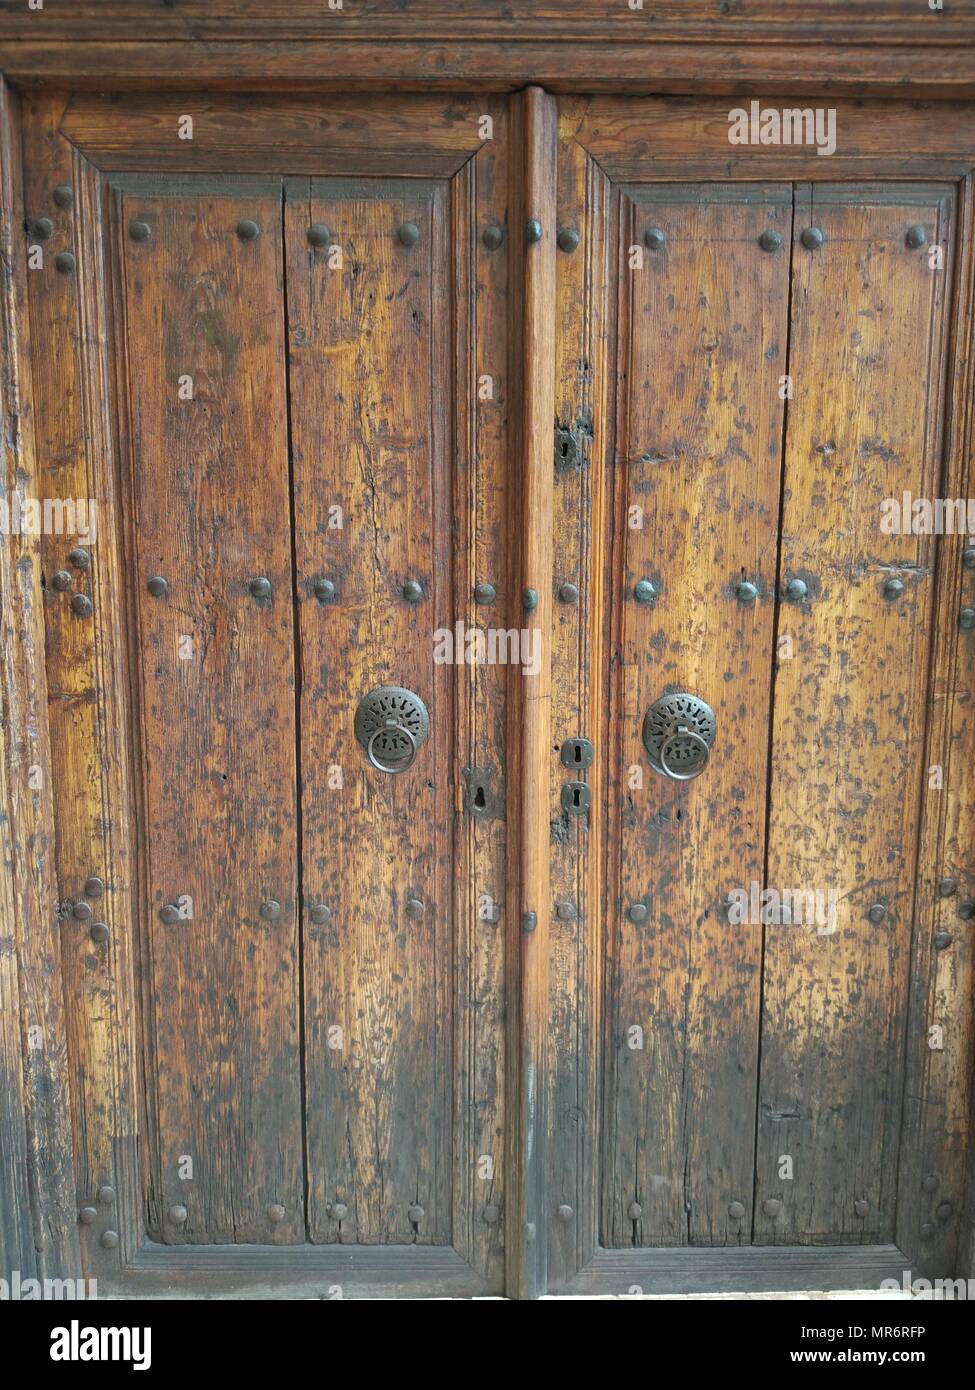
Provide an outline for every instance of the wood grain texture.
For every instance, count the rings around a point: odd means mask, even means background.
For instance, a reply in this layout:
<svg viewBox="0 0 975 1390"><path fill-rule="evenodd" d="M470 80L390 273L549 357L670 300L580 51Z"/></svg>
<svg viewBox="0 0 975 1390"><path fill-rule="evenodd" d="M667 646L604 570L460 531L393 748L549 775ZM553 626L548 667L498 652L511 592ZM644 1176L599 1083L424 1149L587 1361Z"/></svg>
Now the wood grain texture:
<svg viewBox="0 0 975 1390"><path fill-rule="evenodd" d="M132 478L142 670L147 895L141 910L149 985L147 1082L153 1159L148 1197L151 1228L163 1241L295 1241L304 1233L296 897L295 722L280 193L208 197L203 190L196 198L131 194L122 198ZM159 910L187 899L193 916L164 925ZM248 586L257 575L270 580L271 598L255 600ZM242 241L235 228L248 217L261 227L257 240ZM145 586L153 574L168 579L168 595L152 598ZM139 243L126 233L134 219L150 225L150 239ZM193 1179L183 1181L178 1167L183 1154L193 1159ZM179 378L192 376L192 399L179 399ZM186 1206L185 1224L168 1219L172 1205ZM261 914L267 900L280 905L276 919Z"/></svg>
<svg viewBox="0 0 975 1390"><path fill-rule="evenodd" d="M758 1243L880 1241L892 1238L916 852L932 605L932 537L882 534L879 508L884 498L937 496L947 271L931 271L926 250L905 245L907 227L923 224L929 244L951 244L951 192L940 187L822 185L797 189L796 236L815 223L827 238L816 252L795 245L789 371L796 389L788 410L780 580L808 576L810 600L779 610L767 881L771 886L836 893L835 931L775 923L766 928L755 1226ZM884 597L883 585L895 577L905 586L896 602ZM793 1158L794 1178L780 1177L780 1156ZM873 903L887 908L880 924L867 919ZM783 1203L779 1214L764 1211L768 1199Z"/></svg>
<svg viewBox="0 0 975 1390"><path fill-rule="evenodd" d="M726 894L762 878L772 615L783 406L778 390L787 341L788 253L765 254L757 240L766 228L778 229L788 247L792 208L789 187L690 187L625 192L620 221L621 380L628 384L619 409L619 450L627 484L612 521L622 537L622 570L607 579L619 612L619 670L613 714L610 841L619 866L607 886L608 1038L604 1214L607 1245L725 1244L739 1242L748 1222L728 1217L731 1202L749 1203L753 1159L751 1126L757 1059L761 932L757 925L730 924L720 908ZM708 768L692 783L668 782L649 769L642 741L643 717L653 700L675 689L698 694L715 710L718 729ZM644 250L643 269L628 269L629 248L641 246L648 226L660 227L667 239L663 251ZM635 602L634 585L643 578L657 584L660 596L652 606ZM756 585L761 596L751 607L738 603L733 586L743 579ZM634 924L627 915L635 902L648 906L647 921ZM643 1030L643 1047L632 1047L634 1026Z"/></svg>
<svg viewBox="0 0 975 1390"><path fill-rule="evenodd" d="M52 1277L78 1277L80 1268L74 1198L68 1063L59 956L54 821L44 653L42 562L36 535L13 530L0 547L0 594L3 638L0 662L0 840L4 866L2 946L0 950L0 1022L2 1085L11 1114L3 1154L4 1194L0 1227L3 1232L5 1266ZM20 111L5 83L0 81L0 273L0 407L3 423L3 487L7 501L41 497L43 486L37 459L30 368L32 348L26 293L27 259L20 231L24 210L20 141ZM28 1201L13 1214L8 1203Z"/></svg>

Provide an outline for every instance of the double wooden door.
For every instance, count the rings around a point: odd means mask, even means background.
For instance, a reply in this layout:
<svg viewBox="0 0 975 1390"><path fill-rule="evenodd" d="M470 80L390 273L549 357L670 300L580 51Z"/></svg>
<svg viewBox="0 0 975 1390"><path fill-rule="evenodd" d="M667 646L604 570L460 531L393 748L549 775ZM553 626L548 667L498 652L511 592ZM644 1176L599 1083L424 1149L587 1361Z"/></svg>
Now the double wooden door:
<svg viewBox="0 0 975 1390"><path fill-rule="evenodd" d="M722 103L556 98L534 91L515 99L41 96L24 102L26 237L43 255L28 279L35 409L49 488L99 497L100 535L80 564L60 536L44 538L50 722L56 786L66 1058L85 1259L119 1288L325 1295L856 1285L923 1269L953 1271L968 1144L971 1054L970 729L972 558L961 537L888 524L909 502L963 493L971 201L967 170L918 112L845 108L848 156L764 149L729 159Z"/></svg>

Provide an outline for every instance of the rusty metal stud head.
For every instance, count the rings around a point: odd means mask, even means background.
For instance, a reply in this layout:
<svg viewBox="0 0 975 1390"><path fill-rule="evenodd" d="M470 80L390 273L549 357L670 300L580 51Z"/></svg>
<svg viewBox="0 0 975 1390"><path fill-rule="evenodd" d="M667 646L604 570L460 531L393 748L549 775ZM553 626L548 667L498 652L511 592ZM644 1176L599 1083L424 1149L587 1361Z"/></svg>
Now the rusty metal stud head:
<svg viewBox="0 0 975 1390"><path fill-rule="evenodd" d="M647 579L641 579L634 585L634 598L638 604L649 606L654 604L659 594L658 586L652 581Z"/></svg>
<svg viewBox="0 0 975 1390"><path fill-rule="evenodd" d="M51 219L44 217L31 219L28 223L28 232L30 236L38 241L45 241L50 239L54 231L54 225Z"/></svg>
<svg viewBox="0 0 975 1390"><path fill-rule="evenodd" d="M558 594L560 601L568 605L577 603L579 598L579 590L577 586L569 582L565 582L559 586Z"/></svg>
<svg viewBox="0 0 975 1390"><path fill-rule="evenodd" d="M938 893L942 898L953 896L958 888L958 880L953 877L944 877L939 881L938 888Z"/></svg>
<svg viewBox="0 0 975 1390"><path fill-rule="evenodd" d="M967 546L962 553L962 563L964 568L970 570L975 568L975 546Z"/></svg>
<svg viewBox="0 0 975 1390"><path fill-rule="evenodd" d="M933 936L933 943L936 950L942 950L946 949L951 945L953 940L952 936L948 931L940 930Z"/></svg>
<svg viewBox="0 0 975 1390"><path fill-rule="evenodd" d="M971 607L964 607L959 611L958 624L959 628L966 631L975 629L975 608Z"/></svg>
<svg viewBox="0 0 975 1390"><path fill-rule="evenodd" d="M523 592L522 600L524 613L529 613L533 611L537 608L538 600L538 595L537 590L530 588L526 588Z"/></svg>
<svg viewBox="0 0 975 1390"><path fill-rule="evenodd" d="M77 547L70 552L68 558L73 567L81 571L88 571L91 566L91 557L89 551L81 547Z"/></svg>
<svg viewBox="0 0 975 1390"><path fill-rule="evenodd" d="M113 1230L105 1230L100 1239L101 1246L106 1249L114 1249L118 1247L119 1243L119 1236L117 1232Z"/></svg>
<svg viewBox="0 0 975 1390"><path fill-rule="evenodd" d="M91 599L85 594L76 593L72 597L70 603L71 608L74 614L79 617L86 618L91 616L93 612L93 605Z"/></svg>
<svg viewBox="0 0 975 1390"><path fill-rule="evenodd" d="M313 223L308 227L306 235L309 245L316 249L327 248L331 243L331 231L325 224Z"/></svg>
<svg viewBox="0 0 975 1390"><path fill-rule="evenodd" d="M408 603L413 604L419 603L422 599L424 593L422 584L413 578L405 582L402 587L402 596Z"/></svg>
<svg viewBox="0 0 975 1390"><path fill-rule="evenodd" d="M524 934L529 934L535 931L537 926L537 914L533 911L528 911L523 914L522 919L522 930Z"/></svg>
<svg viewBox="0 0 975 1390"><path fill-rule="evenodd" d="M537 244L541 241L543 234L542 226L539 220L533 218L528 221L526 227L526 240L529 245Z"/></svg>
<svg viewBox="0 0 975 1390"><path fill-rule="evenodd" d="M874 924L879 924L886 918L888 909L885 904L877 902L870 906L866 914L870 922Z"/></svg>
<svg viewBox="0 0 975 1390"><path fill-rule="evenodd" d="M74 256L71 252L65 251L61 251L55 258L55 267L58 272L63 275L72 275L76 268L76 261Z"/></svg>
<svg viewBox="0 0 975 1390"><path fill-rule="evenodd" d="M271 899L267 899L261 902L260 911L260 915L264 920L273 921L278 920L281 915L281 905L277 900Z"/></svg>
<svg viewBox="0 0 975 1390"><path fill-rule="evenodd" d="M932 1238L936 1233L936 1226L930 1222L925 1222L920 1227L920 1235L922 1239L927 1240Z"/></svg>
<svg viewBox="0 0 975 1390"><path fill-rule="evenodd" d="M145 243L149 241L151 237L151 228L150 224L142 220L134 220L129 223L128 231L130 239L134 242L139 243Z"/></svg>
<svg viewBox="0 0 975 1390"><path fill-rule="evenodd" d="M768 253L773 253L781 249L783 242L783 238L781 234L773 229L767 229L760 235L758 243L762 250Z"/></svg>
<svg viewBox="0 0 975 1390"><path fill-rule="evenodd" d="M79 1213L79 1221L85 1225L93 1225L97 1219L98 1215L97 1209L93 1206L84 1206Z"/></svg>
<svg viewBox="0 0 975 1390"><path fill-rule="evenodd" d="M87 902L80 901L75 903L72 909L72 916L79 921L89 921L92 916L92 909Z"/></svg>
<svg viewBox="0 0 975 1390"><path fill-rule="evenodd" d="M572 1220L574 1214L573 1209L569 1204L560 1204L557 1209L557 1217L560 1222L567 1223Z"/></svg>
<svg viewBox="0 0 975 1390"><path fill-rule="evenodd" d="M579 245L580 239L578 231L574 229L564 228L559 231L557 238L557 242L559 249L568 254L575 252Z"/></svg>
<svg viewBox="0 0 975 1390"><path fill-rule="evenodd" d="M473 595L476 603L484 605L494 604L497 596L496 586L489 582L480 582L474 586Z"/></svg>
<svg viewBox="0 0 975 1390"><path fill-rule="evenodd" d="M735 596L739 604L746 606L753 604L757 600L759 593L758 587L755 583L745 580L739 580L734 587Z"/></svg>
<svg viewBox="0 0 975 1390"><path fill-rule="evenodd" d="M854 1212L858 1217L863 1218L867 1216L869 1209L867 1201L862 1199L858 1199L854 1201Z"/></svg>
<svg viewBox="0 0 975 1390"><path fill-rule="evenodd" d="M408 1208L408 1216L411 1223L417 1224L423 1220L425 1215L424 1208L417 1203L413 1203Z"/></svg>
<svg viewBox="0 0 975 1390"><path fill-rule="evenodd" d="M795 577L788 580L784 589L784 596L789 602L800 603L804 601L808 596L808 586L804 580Z"/></svg>
<svg viewBox="0 0 975 1390"><path fill-rule="evenodd" d="M975 901L969 900L964 900L958 904L957 910L957 914L960 919L967 921L975 917Z"/></svg>
<svg viewBox="0 0 975 1390"><path fill-rule="evenodd" d="M647 905L642 902L636 902L631 904L628 910L627 915L630 921L634 923L642 923L646 921L649 915Z"/></svg>
<svg viewBox="0 0 975 1390"><path fill-rule="evenodd" d="M270 580L264 576L259 576L252 579L249 583L248 587L252 596L259 601L266 600L271 596L272 590L272 586Z"/></svg>
<svg viewBox="0 0 975 1390"><path fill-rule="evenodd" d="M500 1209L498 1205L493 1203L486 1205L482 1208L481 1215L482 1220L487 1224L492 1225L497 1224L500 1218Z"/></svg>
<svg viewBox="0 0 975 1390"><path fill-rule="evenodd" d="M70 210L73 205L73 187L69 184L58 184L53 191L53 200L56 205L63 210Z"/></svg>
<svg viewBox="0 0 975 1390"><path fill-rule="evenodd" d="M254 241L260 236L261 232L259 224L255 221L251 219L241 219L236 226L236 232L239 239L246 242Z"/></svg>
<svg viewBox="0 0 975 1390"><path fill-rule="evenodd" d="M397 238L402 245L406 247L413 247L420 241L420 230L417 224L410 222L405 222L398 227L397 232Z"/></svg>
<svg viewBox="0 0 975 1390"><path fill-rule="evenodd" d="M923 246L926 241L926 233L924 227L920 225L913 225L908 230L906 234L905 239L907 246L913 249L917 249Z"/></svg>
<svg viewBox="0 0 975 1390"><path fill-rule="evenodd" d="M633 1201L628 1205L627 1214L630 1219L636 1221L642 1217L642 1207L639 1202Z"/></svg>
<svg viewBox="0 0 975 1390"><path fill-rule="evenodd" d="M777 1216L781 1213L783 1205L780 1199L768 1199L763 1202L763 1210L765 1214L773 1218Z"/></svg>
<svg viewBox="0 0 975 1390"><path fill-rule="evenodd" d="M149 593L153 596L159 598L165 597L168 593L169 588L167 579L160 575L152 575L147 582L147 588Z"/></svg>
<svg viewBox="0 0 975 1390"><path fill-rule="evenodd" d="M938 1189L940 1185L940 1179L937 1175L929 1174L923 1177L921 1186L923 1191L927 1193L932 1193Z"/></svg>
<svg viewBox="0 0 975 1390"><path fill-rule="evenodd" d="M286 1209L281 1203L271 1203L266 1208L266 1215L269 1222L276 1224L284 1220L286 1213Z"/></svg>
<svg viewBox="0 0 975 1390"><path fill-rule="evenodd" d="M329 1204L329 1215L336 1221L344 1221L348 1216L348 1206L343 1202L335 1202Z"/></svg>
<svg viewBox="0 0 975 1390"><path fill-rule="evenodd" d="M732 1201L728 1207L728 1214L731 1219L740 1220L745 1216L745 1206L739 1201Z"/></svg>
<svg viewBox="0 0 975 1390"><path fill-rule="evenodd" d="M326 925L331 919L331 909L326 905L322 903L316 903L310 907L309 912L310 920L317 925Z"/></svg>
<svg viewBox="0 0 975 1390"><path fill-rule="evenodd" d="M944 1201L937 1206L936 1213L936 1217L941 1221L947 1221L951 1216L953 1212L953 1204L949 1201Z"/></svg>
<svg viewBox="0 0 975 1390"><path fill-rule="evenodd" d="M313 588L314 596L322 603L330 602L334 599L336 591L334 583L327 579L323 578L319 578L314 581Z"/></svg>
<svg viewBox="0 0 975 1390"><path fill-rule="evenodd" d="M97 944L103 944L109 940L109 929L107 924L103 922L96 922L91 924L89 931L89 936L91 940Z"/></svg>
<svg viewBox="0 0 975 1390"><path fill-rule="evenodd" d="M421 899L412 896L407 898L405 905L405 911L407 916L413 920L421 920L424 915L424 905Z"/></svg>
<svg viewBox="0 0 975 1390"><path fill-rule="evenodd" d="M895 577L890 577L884 581L882 592L884 596L887 600L895 600L901 596L904 592L905 587L903 581Z"/></svg>
<svg viewBox="0 0 975 1390"><path fill-rule="evenodd" d="M647 247L654 251L660 251L665 247L667 240L666 233L660 228L655 226L647 229L644 234L644 241Z"/></svg>
<svg viewBox="0 0 975 1390"><path fill-rule="evenodd" d="M180 916L178 908L173 904L166 904L160 910L158 915L161 921L166 925L172 925L180 920Z"/></svg>
<svg viewBox="0 0 975 1390"><path fill-rule="evenodd" d="M814 226L805 228L800 235L800 240L803 246L809 250L815 250L820 248L824 244L825 238L823 231L819 228Z"/></svg>
<svg viewBox="0 0 975 1390"><path fill-rule="evenodd" d="M173 1204L168 1211L168 1217L171 1223L178 1225L184 1225L188 1218L188 1212L186 1207L181 1204Z"/></svg>
<svg viewBox="0 0 975 1390"><path fill-rule="evenodd" d="M575 905L569 901L561 901L556 904L555 913L558 920L565 921L576 920L577 912Z"/></svg>
<svg viewBox="0 0 975 1390"><path fill-rule="evenodd" d="M73 586L74 578L70 572L65 570L59 570L54 573L52 580L52 585L54 589L60 592L64 592L68 590Z"/></svg>
<svg viewBox="0 0 975 1390"><path fill-rule="evenodd" d="M481 238L483 245L490 251L495 251L499 249L503 243L504 239L504 231L502 227L496 224L492 224L485 229Z"/></svg>

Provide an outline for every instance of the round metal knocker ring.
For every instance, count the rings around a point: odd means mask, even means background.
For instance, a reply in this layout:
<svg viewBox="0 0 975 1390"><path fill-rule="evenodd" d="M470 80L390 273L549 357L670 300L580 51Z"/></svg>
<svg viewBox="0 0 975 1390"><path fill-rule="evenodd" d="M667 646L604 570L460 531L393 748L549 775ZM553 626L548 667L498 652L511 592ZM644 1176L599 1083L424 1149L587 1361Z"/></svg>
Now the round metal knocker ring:
<svg viewBox="0 0 975 1390"><path fill-rule="evenodd" d="M700 774L706 766L709 758L710 746L706 739L685 725L681 725L669 735L661 746L658 756L660 764L667 776L675 780L691 780ZM689 740L697 745L703 756L691 771L680 771L670 765L667 760L667 751L672 745Z"/></svg>
<svg viewBox="0 0 975 1390"><path fill-rule="evenodd" d="M417 740L408 728L393 719L389 719L371 734L366 745L367 756L370 763L376 770L385 773L396 773L408 770L415 760L418 747ZM410 744L405 758L385 761L376 755L374 747L377 739L391 736L402 736Z"/></svg>

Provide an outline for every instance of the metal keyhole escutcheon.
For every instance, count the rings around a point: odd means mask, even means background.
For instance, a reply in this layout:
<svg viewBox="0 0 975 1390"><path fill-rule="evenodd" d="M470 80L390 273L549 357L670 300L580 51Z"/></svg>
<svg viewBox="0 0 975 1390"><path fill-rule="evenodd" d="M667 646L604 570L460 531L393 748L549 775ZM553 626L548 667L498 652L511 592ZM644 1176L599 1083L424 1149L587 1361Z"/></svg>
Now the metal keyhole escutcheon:
<svg viewBox="0 0 975 1390"><path fill-rule="evenodd" d="M363 747L372 766L382 773L402 773L411 767L419 749L429 735L429 716L423 701L412 691L396 686L381 686L362 698L357 706L354 725L356 738Z"/></svg>
<svg viewBox="0 0 975 1390"><path fill-rule="evenodd" d="M648 709L643 723L643 741L651 765L656 772L673 780L690 780L699 775L707 765L716 730L716 715L704 700L688 692L676 692L659 697Z"/></svg>

